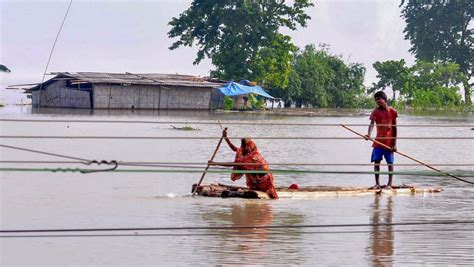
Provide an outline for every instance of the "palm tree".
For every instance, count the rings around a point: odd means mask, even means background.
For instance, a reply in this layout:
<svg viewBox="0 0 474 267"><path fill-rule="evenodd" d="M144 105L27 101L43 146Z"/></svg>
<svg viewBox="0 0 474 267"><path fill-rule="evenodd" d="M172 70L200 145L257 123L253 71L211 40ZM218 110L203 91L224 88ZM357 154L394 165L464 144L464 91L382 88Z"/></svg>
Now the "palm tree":
<svg viewBox="0 0 474 267"><path fill-rule="evenodd" d="M0 64L0 72L3 72L10 73L11 71L9 68L4 65Z"/></svg>

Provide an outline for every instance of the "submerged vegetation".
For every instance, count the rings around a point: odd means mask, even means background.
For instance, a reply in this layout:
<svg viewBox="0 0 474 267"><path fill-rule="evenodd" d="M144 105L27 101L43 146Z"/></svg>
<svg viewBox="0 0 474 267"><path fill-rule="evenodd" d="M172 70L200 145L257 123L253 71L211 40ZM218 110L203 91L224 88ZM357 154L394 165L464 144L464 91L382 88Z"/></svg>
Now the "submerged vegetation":
<svg viewBox="0 0 474 267"><path fill-rule="evenodd" d="M252 109L257 110L261 110L265 109L265 101L264 99L253 94L249 94L248 96L248 100L250 103Z"/></svg>
<svg viewBox="0 0 474 267"><path fill-rule="evenodd" d="M199 128L195 128L191 126L187 125L186 125L182 127L177 127L173 125L169 125L173 128L172 129L176 130L189 131L197 131L201 130Z"/></svg>
<svg viewBox="0 0 474 267"><path fill-rule="evenodd" d="M229 96L225 96L224 98L224 102L223 106L224 110L230 110L234 108L235 104L234 100L230 97Z"/></svg>

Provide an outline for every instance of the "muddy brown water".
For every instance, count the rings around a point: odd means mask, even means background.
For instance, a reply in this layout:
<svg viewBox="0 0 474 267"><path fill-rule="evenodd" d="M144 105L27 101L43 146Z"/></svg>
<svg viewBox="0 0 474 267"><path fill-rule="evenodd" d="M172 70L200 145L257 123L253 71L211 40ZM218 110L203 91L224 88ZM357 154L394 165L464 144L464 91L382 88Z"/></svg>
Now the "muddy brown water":
<svg viewBox="0 0 474 267"><path fill-rule="evenodd" d="M443 193L418 195L324 197L309 199L251 200L190 197L191 186L200 177L199 173L96 173L92 174L35 172L1 172L0 229L109 228L127 227L256 226L395 223L446 220L474 220L474 187L446 177L410 176L395 176L394 184L408 183L426 187L443 186ZM428 225L409 226L375 226L332 228L301 228L265 229L98 232L92 234L107 234L111 236L0 238L0 265L172 265L334 265L468 265L474 265L474 224ZM287 127L284 123L368 123L368 111L337 111L301 116L290 116L265 114L168 111L94 111L53 109L31 112L29 107L8 106L0 109L1 118L46 119L139 120L185 121L200 131L176 131L166 124L88 123L36 123L0 122L1 135L92 135L115 136L221 136L219 125L193 125L193 122L214 120L254 122L253 126L230 125L229 136L354 136L342 127ZM218 140L141 140L3 139L0 143L90 159L137 161L207 162ZM304 163L368 163L370 159L370 143L360 140L258 140L257 145L269 163L299 162ZM429 163L474 164L474 145L472 140L398 140L399 150ZM302 174L276 174L276 184L370 186L374 183L372 175ZM463 113L432 113L420 115L400 113L399 124L474 124L474 115ZM429 128L399 127L399 137L447 136L474 137L474 131L467 127L449 128ZM63 160L58 158L1 148L1 160ZM295 169L371 171L371 166L323 167L294 166ZM219 182L244 186L244 180L232 183L227 174L207 174L204 183ZM80 165L5 164L1 167L84 167ZM224 143L216 157L217 161L232 161L233 155ZM472 167L443 167L443 169L472 171ZM418 167L400 167L396 170L426 170ZM406 159L396 156L396 163L412 163ZM281 123L281 126L264 126L265 122ZM126 236L135 232L152 236ZM364 134L367 127L354 127ZM92 233L62 233L81 235Z"/></svg>

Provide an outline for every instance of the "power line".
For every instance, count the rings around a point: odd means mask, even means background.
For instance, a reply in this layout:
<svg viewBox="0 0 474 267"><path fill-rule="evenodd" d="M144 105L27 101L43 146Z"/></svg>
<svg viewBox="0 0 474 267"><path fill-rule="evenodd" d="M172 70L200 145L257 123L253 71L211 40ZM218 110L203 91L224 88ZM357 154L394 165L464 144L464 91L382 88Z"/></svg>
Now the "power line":
<svg viewBox="0 0 474 267"><path fill-rule="evenodd" d="M42 151L25 148L15 146L11 146L2 144L0 144L0 147L23 151L40 154L58 157L69 159L78 160L82 162L89 162L89 160L77 157L53 153Z"/></svg>
<svg viewBox="0 0 474 267"><path fill-rule="evenodd" d="M34 235L0 235L0 238L54 238L99 237L177 237L200 236L221 236L225 235L232 236L249 236L266 234L264 235L288 235L288 232L258 231L251 232L228 232L224 233L220 232L206 233L175 233L143 234L139 233L127 234L58 234L50 235L46 234ZM446 232L465 232L465 229L453 228L444 228L442 229L400 229L382 230L384 231L388 231L392 233L418 233L437 232L441 231ZM307 231L293 232L300 234L362 234L373 233L373 230L361 230L359 231Z"/></svg>
<svg viewBox="0 0 474 267"><path fill-rule="evenodd" d="M91 169L69 168L0 168L0 171L17 172L71 172L90 173L106 171L115 172L130 172L153 173L159 172L166 173L197 173L195 172L204 173L243 173L241 174L250 173L288 173L315 173L338 174L372 174L376 173L383 174L412 175L435 176L441 176L438 174L434 173L406 172L369 172L353 171L349 172L345 171L331 171L309 170L274 170L270 171L258 170L247 171L237 170L205 170L204 172L200 170L193 170L189 169L185 170L170 170L156 169L152 170L146 169L116 169L120 165L116 160L108 161L87 160L85 159L58 154L35 150L13 146L11 146L0 144L1 147L48 155L70 159L74 159L83 161L82 163L87 165L96 164L100 165L101 164L114 165L114 167L105 169ZM458 178L460 181L471 184L474 184L473 182ZM466 175L461 174L457 176L468 177L474 176L471 174Z"/></svg>
<svg viewBox="0 0 474 267"><path fill-rule="evenodd" d="M45 135L41 136L31 135L27 136L23 135L4 135L0 137L2 139L105 139L112 140L116 139L125 140L219 140L221 137L209 136L62 136L58 135L54 136L47 136ZM295 137L287 137L283 136L277 137L269 136L265 137L261 136L251 137L254 140L360 140L360 137L309 137L305 136ZM403 139L408 140L473 140L474 137L460 137L453 136L449 137L378 137L377 140ZM245 137L228 137L231 139L238 139L249 138L244 136Z"/></svg>
<svg viewBox="0 0 474 267"><path fill-rule="evenodd" d="M52 153L43 151L35 150L24 148L19 147L0 144L0 148L1 147L18 150L23 151L40 154L58 157L69 159L79 160L82 164L89 165L95 164L99 165L103 164L110 165L115 165L111 168L103 169L78 169L72 170L75 172L86 173L90 173L106 171L110 171L114 170L118 167L118 163L114 160L109 161L103 160L100 161L96 160L89 160L81 158L69 156L61 154ZM61 169L60 169L60 171L65 171Z"/></svg>
<svg viewBox="0 0 474 267"><path fill-rule="evenodd" d="M413 171L409 172L407 171L387 172L381 171L377 172L369 171L343 171L321 170L308 170L286 169L258 170L243 170L221 169L211 169L207 170L197 169L111 169L104 170L76 168L20 168L5 167L0 168L0 172L68 172L75 173L76 172L87 173L93 171L105 171L123 173L202 173L227 174L235 173L242 174L264 174L268 173L279 174L380 174L384 175L389 174L400 175L421 176L444 177L445 175L437 172L419 171ZM474 173L466 171L461 173L454 172L457 176L464 177L473 177ZM468 180L464 182L471 183Z"/></svg>
<svg viewBox="0 0 474 267"><path fill-rule="evenodd" d="M293 225L259 225L237 226L193 226L171 227L133 227L111 228L80 228L58 229L20 229L0 230L0 233L44 233L67 232L99 232L122 231L171 231L194 230L220 230L267 229L291 229L314 228L338 228L377 227L400 226L427 225L450 225L469 224L473 224L474 220L435 220L431 221L408 222L388 223L375 223L353 224L323 224Z"/></svg>
<svg viewBox="0 0 474 267"><path fill-rule="evenodd" d="M182 124L205 125L218 125L217 121L158 121L136 120L70 120L32 119L12 119L0 118L0 121L9 122L31 122L40 123L45 122L68 123L119 123L142 124ZM380 124L378 126L408 127L437 127L460 128L470 128L474 127L474 124L398 124L396 125ZM258 126L303 126L326 127L340 127L340 124L336 123L279 123L259 122ZM221 121L221 125L250 125L255 126L255 122L245 122L225 121ZM348 126L361 126L368 127L370 124L344 124Z"/></svg>
<svg viewBox="0 0 474 267"><path fill-rule="evenodd" d="M39 88L40 95L41 93L41 91L46 74L51 59L57 42L59 38L61 32L64 25L72 4L72 0L70 0L70 2L67 9L61 24L57 34L51 50L48 59L42 78ZM38 107L40 107L40 102L41 97L39 97L38 103Z"/></svg>
<svg viewBox="0 0 474 267"><path fill-rule="evenodd" d="M195 167L205 167L208 163L198 162L167 162L145 161L116 161L120 164L118 165L127 166L171 167L184 167L192 165ZM287 163L268 163L265 165L276 166L373 166L373 163L295 163L289 162ZM0 163L25 164L83 164L83 161L49 161L27 160L0 160ZM210 165L240 166L244 165L249 166L259 166L264 165L259 163L245 163L223 162L211 162ZM446 164L430 163L431 166L450 167L459 167L474 166L474 164L456 164L458 163ZM393 166L398 167L423 167L419 164L411 163L394 163Z"/></svg>

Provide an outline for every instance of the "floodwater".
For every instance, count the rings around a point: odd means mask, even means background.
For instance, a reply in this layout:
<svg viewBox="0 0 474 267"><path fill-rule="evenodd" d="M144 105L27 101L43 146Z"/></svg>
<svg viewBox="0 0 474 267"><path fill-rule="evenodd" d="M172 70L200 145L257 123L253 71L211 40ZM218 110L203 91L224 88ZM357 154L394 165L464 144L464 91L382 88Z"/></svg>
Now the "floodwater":
<svg viewBox="0 0 474 267"><path fill-rule="evenodd" d="M0 226L1 230L14 229L128 228L155 227L200 227L204 229L106 232L32 233L28 235L49 235L40 237L0 238L0 265L166 265L304 265L398 266L407 265L474 265L474 224L370 226L375 223L425 222L445 220L474 220L474 187L451 178L414 175L394 177L394 184L408 183L426 187L443 186L444 192L435 194L326 197L303 199L256 200L190 197L191 185L198 180L200 173L110 173L105 172L86 174L66 172L0 172L1 202ZM368 123L368 112L330 112L325 116L280 116L239 113L120 111L46 110L31 112L30 108L8 106L0 109L1 118L84 120L129 120L185 121L200 131L178 131L165 124L95 123L52 122L48 123L18 122L0 122L2 135L173 136L221 136L219 125L193 125L193 122L216 120L253 122L254 126L229 124L229 136L315 136L350 137L355 135L340 127L287 127L284 123ZM105 160L168 162L208 162L218 140L179 140L5 139L0 144L15 146L88 159ZM269 163L370 163L370 143L362 140L257 140L257 145ZM472 140L412 140L400 139L397 144L400 151L431 164L474 164L474 145ZM276 174L276 184L369 186L374 184L373 175L361 174ZM400 114L399 124L474 124L474 116L470 114L432 114ZM399 137L430 137L439 136L474 137L472 127L442 128L399 127ZM56 157L0 148L1 160L65 160ZM293 166L297 169L371 171L372 166ZM3 163L1 167L42 168L48 167L75 168L88 166L68 164L33 164ZM207 227L232 226L269 226L295 226L273 229L205 229ZM228 174L207 174L203 183L218 182L232 184ZM224 143L216 157L215 161L232 161L234 155ZM357 227L316 228L298 228L297 225L330 225L335 224L370 224ZM439 167L451 171L472 171L472 166ZM412 166L395 168L406 171L426 170ZM264 126L264 122L281 122L282 126ZM406 159L396 156L396 163L413 163ZM353 127L364 135L367 127ZM80 235L54 237L50 235ZM243 180L233 184L245 185Z"/></svg>

